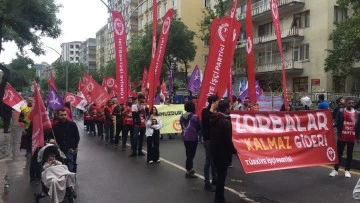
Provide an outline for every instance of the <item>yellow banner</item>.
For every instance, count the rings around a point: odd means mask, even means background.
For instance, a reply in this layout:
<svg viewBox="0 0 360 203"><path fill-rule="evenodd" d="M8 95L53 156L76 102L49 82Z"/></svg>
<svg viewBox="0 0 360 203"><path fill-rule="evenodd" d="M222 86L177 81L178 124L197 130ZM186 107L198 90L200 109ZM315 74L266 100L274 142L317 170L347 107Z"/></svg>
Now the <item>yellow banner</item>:
<svg viewBox="0 0 360 203"><path fill-rule="evenodd" d="M163 127L160 131L161 134L177 133L181 133L181 129L180 120L181 115L185 113L184 106L183 104L173 104L169 105L155 105L158 110L160 116L163 123Z"/></svg>

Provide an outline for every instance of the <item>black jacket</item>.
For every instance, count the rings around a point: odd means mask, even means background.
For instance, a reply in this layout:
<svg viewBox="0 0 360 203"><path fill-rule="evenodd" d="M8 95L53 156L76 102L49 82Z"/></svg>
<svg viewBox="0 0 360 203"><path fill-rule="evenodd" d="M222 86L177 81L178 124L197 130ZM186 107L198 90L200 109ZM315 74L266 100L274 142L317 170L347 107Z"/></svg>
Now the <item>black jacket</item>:
<svg viewBox="0 0 360 203"><path fill-rule="evenodd" d="M112 113L115 117L116 115L116 124L117 126L122 125L123 125L123 117L122 112L123 114L124 108L123 109L122 105L116 105L114 108L113 113Z"/></svg>
<svg viewBox="0 0 360 203"><path fill-rule="evenodd" d="M344 108L340 108L337 114L335 121L335 125L337 129L337 136L340 137L342 132L344 119ZM356 110L355 111L356 118L355 125L355 135L357 140L359 140L360 138L360 112Z"/></svg>
<svg viewBox="0 0 360 203"><path fill-rule="evenodd" d="M60 122L56 123L53 127L53 131L56 139L56 141L62 151L65 153L69 151L69 149L74 149L78 148L78 144L80 140L79 133L78 129L75 123L71 121L67 121L65 122Z"/></svg>
<svg viewBox="0 0 360 203"><path fill-rule="evenodd" d="M226 160L230 160L230 158L233 152L232 135L232 127L230 117L221 113L214 113L211 115L210 122L210 147L212 155L218 157L222 157Z"/></svg>
<svg viewBox="0 0 360 203"><path fill-rule="evenodd" d="M204 142L205 140L209 140L210 138L210 118L212 113L208 108L204 108L202 111L201 121L202 133L203 138Z"/></svg>

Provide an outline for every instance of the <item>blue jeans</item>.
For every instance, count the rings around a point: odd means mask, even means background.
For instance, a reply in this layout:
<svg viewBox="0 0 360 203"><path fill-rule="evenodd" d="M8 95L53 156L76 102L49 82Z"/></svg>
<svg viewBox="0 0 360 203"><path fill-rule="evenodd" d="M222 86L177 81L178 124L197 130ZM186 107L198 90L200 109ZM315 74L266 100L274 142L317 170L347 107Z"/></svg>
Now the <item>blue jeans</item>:
<svg viewBox="0 0 360 203"><path fill-rule="evenodd" d="M206 157L204 167L204 172L205 184L210 184L210 167L211 169L211 173L213 182L214 181L216 181L217 177L216 172L216 168L214 163L213 160L210 149L210 145L209 140L204 140L204 143L203 143L205 150Z"/></svg>
<svg viewBox="0 0 360 203"><path fill-rule="evenodd" d="M75 173L74 162L74 154L68 151L69 152L65 152L66 160L66 165L68 166L68 170L71 172Z"/></svg>
<svg viewBox="0 0 360 203"><path fill-rule="evenodd" d="M131 146L133 153L139 152L138 153L142 152L143 141L145 134L146 128L144 127L134 127L134 132L132 137L129 138L131 138ZM129 135L131 136L131 134Z"/></svg>

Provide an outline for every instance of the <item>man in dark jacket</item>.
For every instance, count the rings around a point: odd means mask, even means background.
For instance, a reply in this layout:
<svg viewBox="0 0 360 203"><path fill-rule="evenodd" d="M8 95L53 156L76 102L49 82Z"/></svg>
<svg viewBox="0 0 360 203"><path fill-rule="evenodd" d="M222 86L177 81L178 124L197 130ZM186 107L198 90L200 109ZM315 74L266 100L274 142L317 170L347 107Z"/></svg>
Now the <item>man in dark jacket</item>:
<svg viewBox="0 0 360 203"><path fill-rule="evenodd" d="M204 185L205 190L212 192L216 191L215 190L212 186L212 184L216 186L216 169L211 156L209 142L210 144L210 118L212 114L211 110L213 110L215 104L216 105L217 105L218 97L217 95L212 95L208 97L208 107L203 109L202 112L202 118L201 122L202 126L202 135L204 143L202 144L204 145L206 158L205 159L204 169L205 187ZM212 179L212 183L211 185L210 182L210 170L211 169ZM212 109L210 108L213 107Z"/></svg>
<svg viewBox="0 0 360 203"><path fill-rule="evenodd" d="M210 148L214 163L216 167L217 173L217 179L215 197L215 203L225 203L224 192L224 187L230 160L233 152L232 137L232 127L230 117L230 105L229 101L225 100L221 100L218 104L218 112L211 115L210 122Z"/></svg>
<svg viewBox="0 0 360 203"><path fill-rule="evenodd" d="M8 130L10 123L10 122L12 115L12 108L7 105L3 104L3 98L5 91L6 83L9 81L10 77L10 73L9 69L4 66L1 63L0 66L0 70L4 71L3 72L3 76L0 85L0 103L1 117L3 118L4 126L4 133L9 133L10 131Z"/></svg>
<svg viewBox="0 0 360 203"><path fill-rule="evenodd" d="M77 127L75 123L67 120L67 114L66 110L62 109L60 109L58 114L59 118L59 122L54 125L53 127L53 131L57 142L61 150L66 156L66 160L69 171L74 172L75 172L74 154L77 153L78 146L79 140L80 142L79 132Z"/></svg>
<svg viewBox="0 0 360 203"><path fill-rule="evenodd" d="M122 104L118 104L118 102L116 98L112 100L115 106L114 105L114 109L112 113L116 118L116 124L115 141L115 146L118 147L118 145L120 137L120 133L123 129L123 113L124 109Z"/></svg>
<svg viewBox="0 0 360 203"><path fill-rule="evenodd" d="M12 117L12 108L9 106L5 104L3 104L2 107L1 116L3 119L4 129L4 133L9 133L10 131L9 132L10 121Z"/></svg>

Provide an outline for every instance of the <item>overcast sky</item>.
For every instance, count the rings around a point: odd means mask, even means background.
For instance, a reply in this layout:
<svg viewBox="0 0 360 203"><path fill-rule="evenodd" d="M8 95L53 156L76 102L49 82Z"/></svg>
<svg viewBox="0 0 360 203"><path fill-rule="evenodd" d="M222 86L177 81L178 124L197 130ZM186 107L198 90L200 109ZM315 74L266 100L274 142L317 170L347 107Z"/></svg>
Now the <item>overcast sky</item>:
<svg viewBox="0 0 360 203"><path fill-rule="evenodd" d="M64 42L77 41L84 41L88 38L96 38L96 32L100 29L106 24L108 16L107 9L103 3L99 0L54 0L63 6L58 14L58 18L61 19L62 23L61 27L62 29L62 33L60 37L56 39L46 38L42 39L44 46L48 46L53 48L61 54L61 49L60 45ZM4 62L6 64L10 63L12 59L16 57L16 53L18 50L15 43L5 43L3 48L6 49L1 52L0 58L0 62ZM33 59L35 63L46 62L50 64L56 60L60 56L55 52L45 47L46 54L41 56L35 56L32 52L28 51L28 56Z"/></svg>

